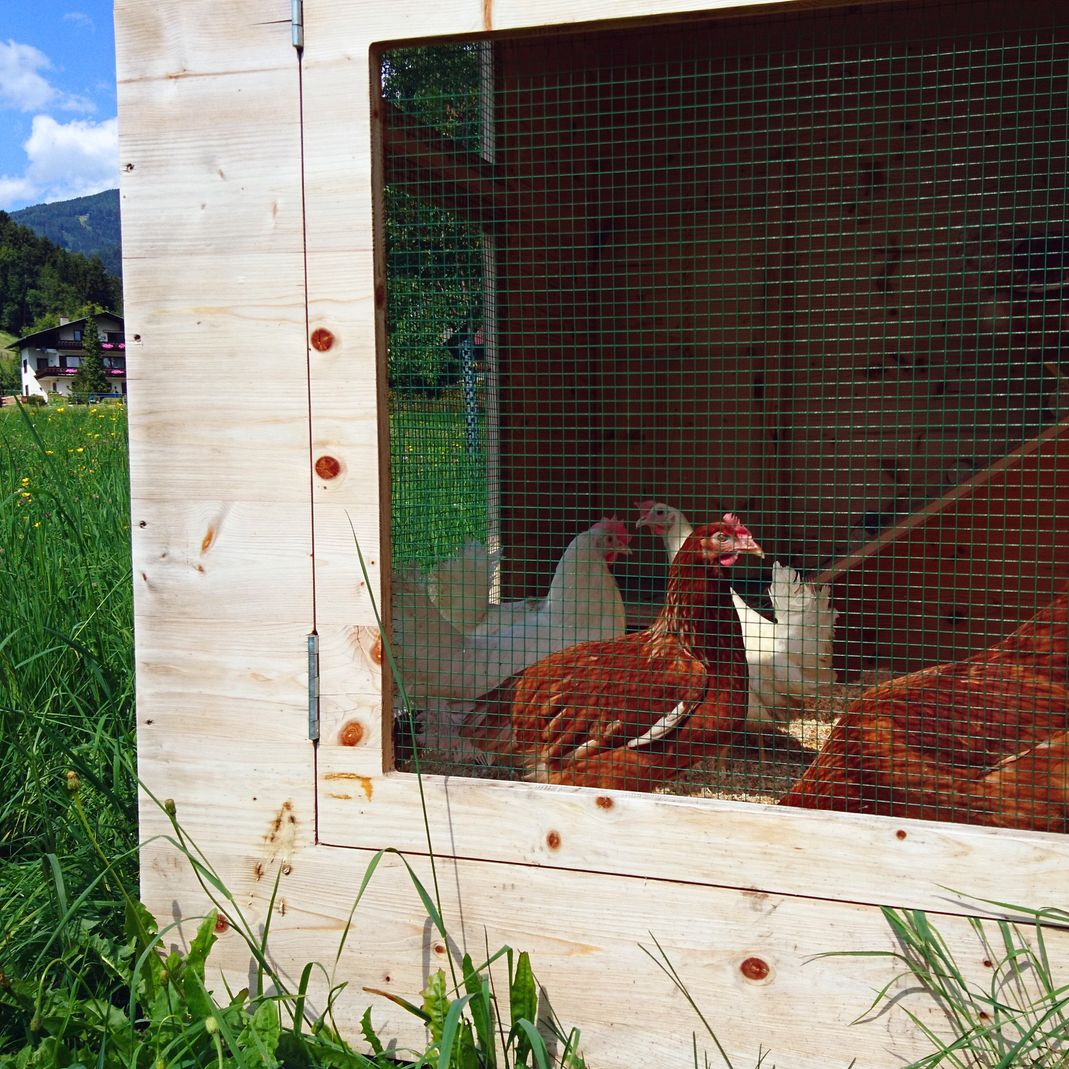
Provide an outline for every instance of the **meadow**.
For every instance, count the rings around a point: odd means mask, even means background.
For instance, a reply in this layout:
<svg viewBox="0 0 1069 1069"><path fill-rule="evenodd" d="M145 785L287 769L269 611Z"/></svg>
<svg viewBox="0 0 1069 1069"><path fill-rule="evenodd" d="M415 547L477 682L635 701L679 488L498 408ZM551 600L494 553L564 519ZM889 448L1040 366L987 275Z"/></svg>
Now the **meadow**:
<svg viewBox="0 0 1069 1069"><path fill-rule="evenodd" d="M125 412L117 406L54 406L0 408L0 665L0 776L5 787L0 802L0 965L10 984L59 962L103 994L109 986L102 965L88 950L87 934L106 940L121 937L124 913L118 886L136 887L136 811L128 476ZM75 918L67 910L88 889ZM12 1038L0 1031L0 1053ZM100 880L104 857L112 872ZM76 782L78 807L71 803Z"/></svg>
<svg viewBox="0 0 1069 1069"><path fill-rule="evenodd" d="M458 391L438 401L393 393L390 418L391 455L392 547L395 564L414 561L425 567L452 554L468 539L487 539L487 455L484 447L486 420L480 412L475 425L477 441L469 445Z"/></svg>
<svg viewBox="0 0 1069 1069"><path fill-rule="evenodd" d="M128 465L124 408L56 405L0 409L0 868L0 1067L18 1069L89 1066L101 1069L230 1067L508 1069L584 1069L580 1034L544 1014L528 955L506 945L478 963L465 956L427 978L426 988L400 1003L426 1027L426 1050L398 1053L378 1038L370 1012L364 1015L357 1049L338 1034L329 1007L316 1016L306 1007L306 985L317 966L308 964L295 991L272 971L264 933L244 921L240 906L172 820L174 843L196 867L206 893L245 939L258 976L252 992L215 990L206 966L218 913L209 911L185 956L163 951L164 938L137 899L137 829ZM911 1067L1063 1067L1069 1063L1069 987L1052 975L1038 927L976 922L977 938L993 960L989 989L967 980L936 927L920 912L884 910L900 949L887 954L889 984L873 1004L892 998L892 976L909 975L917 998L936 1000L953 1029L951 1042L930 1033L933 1053ZM395 465L394 517L421 516L435 553L446 553L468 537L485 537L485 468L480 452L467 450L458 412L423 412L407 406L393 413L391 435L395 456L411 446L410 462ZM661 968L695 1012L694 1066L735 1068L682 976L653 939L649 968ZM413 893L447 943L452 945L433 895L413 877ZM1009 907L1029 922L1069 923L1066 913ZM399 545L398 558L426 562L427 547ZM755 1065L773 1069L767 1052L758 1048ZM369 866L364 885L373 878L380 854ZM700 1052L698 1032L715 1054Z"/></svg>

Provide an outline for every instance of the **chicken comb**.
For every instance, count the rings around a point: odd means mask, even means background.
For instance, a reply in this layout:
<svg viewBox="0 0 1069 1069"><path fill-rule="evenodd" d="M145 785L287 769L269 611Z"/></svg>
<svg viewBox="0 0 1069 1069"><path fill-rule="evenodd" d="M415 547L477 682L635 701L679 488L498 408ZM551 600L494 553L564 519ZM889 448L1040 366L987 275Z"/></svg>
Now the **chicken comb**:
<svg viewBox="0 0 1069 1069"><path fill-rule="evenodd" d="M629 544L632 536L626 524L621 520L615 517L604 517L593 526L601 528L621 539L624 545Z"/></svg>
<svg viewBox="0 0 1069 1069"><path fill-rule="evenodd" d="M735 513L724 513L723 520L724 524L738 534L748 536L752 534Z"/></svg>

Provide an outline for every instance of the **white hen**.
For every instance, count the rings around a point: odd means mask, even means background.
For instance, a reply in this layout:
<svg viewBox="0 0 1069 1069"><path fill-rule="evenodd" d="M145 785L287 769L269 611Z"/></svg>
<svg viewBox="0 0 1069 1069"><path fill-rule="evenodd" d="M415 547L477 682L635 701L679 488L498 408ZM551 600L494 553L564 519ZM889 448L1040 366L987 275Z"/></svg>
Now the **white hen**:
<svg viewBox="0 0 1069 1069"><path fill-rule="evenodd" d="M427 571L426 584L428 596L449 623L463 634L492 634L520 623L543 606L546 598L528 598L515 600L495 601L490 597L496 573L503 555L500 550L492 552L482 543L473 541L466 544L457 555L435 565Z"/></svg>
<svg viewBox="0 0 1069 1069"><path fill-rule="evenodd" d="M835 681L831 650L837 613L832 609L828 589L804 584L796 570L777 561L774 565L769 592L776 618L772 621L750 607L735 591L731 595L741 623L749 672L748 724L755 727L786 722L801 700L815 698ZM653 500L638 503L641 513L637 526L646 526L662 537L671 561L693 529L681 511Z"/></svg>
<svg viewBox="0 0 1069 1069"><path fill-rule="evenodd" d="M490 593L502 555L500 550L492 552L482 543L474 541L465 544L457 555L439 563L428 570L426 580L427 595L446 620L461 633L471 632L484 623L491 608Z"/></svg>
<svg viewBox="0 0 1069 1069"><path fill-rule="evenodd" d="M625 612L620 592L608 567L619 553L629 553L630 534L621 520L604 519L576 537L559 560L547 596L539 603L516 602L493 631L481 626L465 635L439 612L426 587L412 570L395 574L393 600L395 652L407 691L417 705L436 699L471 701L549 654L581 642L617 638L626 632Z"/></svg>

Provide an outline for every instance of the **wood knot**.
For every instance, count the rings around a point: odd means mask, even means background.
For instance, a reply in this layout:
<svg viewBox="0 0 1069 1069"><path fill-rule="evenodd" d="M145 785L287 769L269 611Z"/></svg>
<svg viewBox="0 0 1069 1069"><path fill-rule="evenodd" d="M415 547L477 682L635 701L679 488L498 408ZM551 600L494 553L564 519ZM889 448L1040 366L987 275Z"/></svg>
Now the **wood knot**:
<svg viewBox="0 0 1069 1069"><path fill-rule="evenodd" d="M740 966L740 970L745 977L752 981L760 981L766 979L771 971L767 962L757 957L749 957L742 962Z"/></svg>
<svg viewBox="0 0 1069 1069"><path fill-rule="evenodd" d="M326 352L331 348L334 342L335 338L332 332L325 328L318 328L312 332L310 340L313 348L320 352Z"/></svg>
<svg viewBox="0 0 1069 1069"><path fill-rule="evenodd" d="M552 829L546 836L546 844L551 850L555 850L559 849L561 842L561 838L558 832Z"/></svg>
<svg viewBox="0 0 1069 1069"><path fill-rule="evenodd" d="M326 481L335 478L340 474L342 466L340 461L334 457L327 455L323 455L318 458L315 463L315 471L318 476Z"/></svg>
<svg viewBox="0 0 1069 1069"><path fill-rule="evenodd" d="M434 952L439 955L445 955L446 949L444 945L440 943L436 943L433 948Z"/></svg>
<svg viewBox="0 0 1069 1069"><path fill-rule="evenodd" d="M903 829L898 829L895 833L897 840L905 840L907 837L907 832Z"/></svg>
<svg viewBox="0 0 1069 1069"><path fill-rule="evenodd" d="M598 796L596 799L596 806L605 810L610 810L614 807L614 802L612 798L607 796Z"/></svg>
<svg viewBox="0 0 1069 1069"><path fill-rule="evenodd" d="M230 927L228 920L222 914L218 914L214 924L214 932L217 934L224 934Z"/></svg>
<svg viewBox="0 0 1069 1069"><path fill-rule="evenodd" d="M371 649L370 654L371 658L376 665L382 665L384 655L382 637L380 632L376 637Z"/></svg>
<svg viewBox="0 0 1069 1069"><path fill-rule="evenodd" d="M345 724L342 728L339 735L339 743L344 746L358 746L363 739L365 732L362 724L359 721L353 720Z"/></svg>

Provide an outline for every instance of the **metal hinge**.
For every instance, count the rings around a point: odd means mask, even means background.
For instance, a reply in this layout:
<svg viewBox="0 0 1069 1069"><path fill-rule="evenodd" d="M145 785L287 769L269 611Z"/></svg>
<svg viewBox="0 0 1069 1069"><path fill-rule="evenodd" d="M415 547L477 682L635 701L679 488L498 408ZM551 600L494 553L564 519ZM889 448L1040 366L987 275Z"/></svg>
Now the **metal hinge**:
<svg viewBox="0 0 1069 1069"><path fill-rule="evenodd" d="M320 703L319 680L319 642L317 633L312 633L307 636L308 706L308 738L312 741L318 741L320 734Z"/></svg>
<svg viewBox="0 0 1069 1069"><path fill-rule="evenodd" d="M293 47L299 51L303 49L304 43L303 0L291 0L291 23L292 43Z"/></svg>

